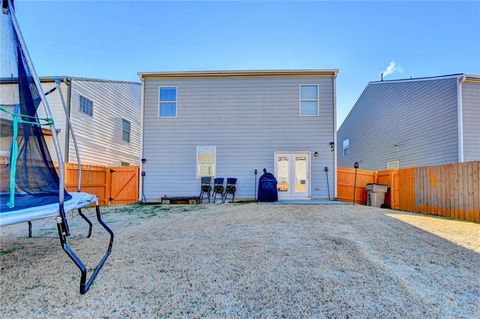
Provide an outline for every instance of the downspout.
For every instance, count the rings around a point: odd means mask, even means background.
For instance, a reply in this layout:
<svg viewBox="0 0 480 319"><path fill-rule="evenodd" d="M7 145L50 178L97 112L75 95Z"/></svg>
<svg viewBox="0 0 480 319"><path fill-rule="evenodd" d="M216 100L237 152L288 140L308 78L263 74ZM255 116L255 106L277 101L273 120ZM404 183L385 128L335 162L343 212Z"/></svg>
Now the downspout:
<svg viewBox="0 0 480 319"><path fill-rule="evenodd" d="M141 202L145 200L144 195L143 197L144 191L144 180L145 176L144 169L144 162L146 161L144 158L144 103L144 99L145 93L144 95L145 85L145 77L144 79L142 75L140 75L141 81L141 124L140 131L141 129L140 140L140 144L141 149L140 156L140 181L138 199L139 197L139 202Z"/></svg>
<svg viewBox="0 0 480 319"><path fill-rule="evenodd" d="M336 125L337 120L336 107L337 109L336 92L336 81L337 73L335 73L333 79L333 133L334 141L333 158L334 164L333 175L334 191L333 198L336 199L337 197L337 152L336 148L338 147L337 142L337 123Z"/></svg>
<svg viewBox="0 0 480 319"><path fill-rule="evenodd" d="M458 134L458 162L464 162L464 138L463 133L464 135L463 124L463 113L462 90L462 84L465 80L465 76L463 76L458 79L457 80L457 100Z"/></svg>
<svg viewBox="0 0 480 319"><path fill-rule="evenodd" d="M68 118L71 118L71 83L72 85L71 80L70 78L66 78L62 81L67 85L67 114ZM69 154L70 130L70 126L68 125L68 121L66 121L65 138L65 162L69 162L70 161Z"/></svg>

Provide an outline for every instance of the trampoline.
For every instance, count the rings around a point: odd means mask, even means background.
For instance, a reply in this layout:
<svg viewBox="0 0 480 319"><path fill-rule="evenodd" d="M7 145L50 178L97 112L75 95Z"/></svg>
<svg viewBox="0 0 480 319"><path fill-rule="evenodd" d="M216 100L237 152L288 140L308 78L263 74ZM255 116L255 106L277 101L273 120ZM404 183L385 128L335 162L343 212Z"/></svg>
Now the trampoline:
<svg viewBox="0 0 480 319"><path fill-rule="evenodd" d="M54 88L45 93L35 71L23 39L15 16L13 0L2 0L1 29L1 48L0 83L4 84L0 98L0 169L0 227L26 222L29 226L29 236L31 237L32 221L51 217L56 223L61 246L80 271L80 293L84 294L88 291L100 270L111 253L114 235L111 229L103 222L97 196L81 192L81 165L78 146L60 86L62 80L58 79ZM96 210L96 217L99 223L108 233L110 237L106 252L87 281L87 270L84 264L67 243L70 232L66 212L76 210L83 219L88 223L89 229L87 237L91 236L93 223L83 214L81 209L94 203ZM65 190L63 157L53 117L46 96L57 91L64 108L67 123L75 149L78 166L78 177L77 192L69 192ZM51 132L56 155L56 165L52 159L44 136L45 132Z"/></svg>

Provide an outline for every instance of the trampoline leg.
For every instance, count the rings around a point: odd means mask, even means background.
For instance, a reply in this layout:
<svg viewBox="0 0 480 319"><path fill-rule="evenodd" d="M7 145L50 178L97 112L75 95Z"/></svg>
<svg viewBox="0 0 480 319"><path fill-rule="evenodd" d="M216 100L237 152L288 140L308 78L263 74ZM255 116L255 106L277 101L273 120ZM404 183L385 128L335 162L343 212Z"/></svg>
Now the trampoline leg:
<svg viewBox="0 0 480 319"><path fill-rule="evenodd" d="M87 238L90 238L92 233L92 223L87 217L87 216L82 213L81 209L78 209L78 212L81 217L88 223L89 227Z"/></svg>
<svg viewBox="0 0 480 319"><path fill-rule="evenodd" d="M32 238L32 225L31 221L28 221L28 234L29 238Z"/></svg>
<svg viewBox="0 0 480 319"><path fill-rule="evenodd" d="M59 235L60 242L63 249L79 269L81 271L80 286L80 294L84 294L88 291L102 267L109 256L111 254L114 236L112 231L102 220L99 206L97 204L96 209L96 215L98 221L110 235L109 245L105 254L96 267L93 273L87 281L87 270L84 264L73 251L67 243L67 236L66 232L65 225L61 217L58 217L57 222L57 227Z"/></svg>

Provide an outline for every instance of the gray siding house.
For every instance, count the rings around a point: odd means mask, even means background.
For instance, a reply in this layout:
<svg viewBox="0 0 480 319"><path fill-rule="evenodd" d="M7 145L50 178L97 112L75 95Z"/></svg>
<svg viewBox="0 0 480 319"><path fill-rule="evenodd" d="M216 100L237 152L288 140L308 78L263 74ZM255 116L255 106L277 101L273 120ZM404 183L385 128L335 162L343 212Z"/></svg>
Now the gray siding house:
<svg viewBox="0 0 480 319"><path fill-rule="evenodd" d="M373 170L424 166L428 165L480 160L480 77L461 74L443 76L397 80L370 82L367 86L338 130L337 141L338 167L353 167L355 161L359 162L361 168Z"/></svg>
<svg viewBox="0 0 480 319"><path fill-rule="evenodd" d="M275 174L279 182L279 195L281 199L314 198L326 198L335 196L336 177L334 144L336 131L335 118L335 90L336 70L271 70L266 71L146 72L139 73L142 83L143 100L142 105L142 157L144 161L141 169L145 174L142 181L142 191L146 201L155 201L164 196L198 196L200 189L200 177L237 177L237 198L250 199L255 198L255 168L261 176L263 167ZM328 188L325 167L329 169Z"/></svg>
<svg viewBox="0 0 480 319"><path fill-rule="evenodd" d="M121 81L103 80L62 76L56 77L42 77L41 82L45 92L55 87L55 79L61 80L60 86L79 145L81 160L83 164L117 166L134 164L138 165L140 161L140 134L141 110L140 106L141 94L141 83ZM76 162L76 157L73 142L69 133L59 89L47 95L48 101L52 110L63 155L65 162ZM47 144L52 154L55 154L52 136L52 132L45 132ZM6 80L2 80L0 86L0 93L8 91L12 85ZM40 108L39 115L44 117L44 110Z"/></svg>

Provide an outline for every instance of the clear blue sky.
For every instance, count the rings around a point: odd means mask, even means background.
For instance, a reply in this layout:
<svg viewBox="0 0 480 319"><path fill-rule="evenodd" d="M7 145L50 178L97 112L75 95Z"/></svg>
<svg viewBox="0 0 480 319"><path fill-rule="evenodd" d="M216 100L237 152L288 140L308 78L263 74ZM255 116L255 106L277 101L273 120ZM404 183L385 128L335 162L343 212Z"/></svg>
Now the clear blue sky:
<svg viewBox="0 0 480 319"><path fill-rule="evenodd" d="M39 75L66 75L138 81L137 71L240 69L338 68L337 96L338 124L342 122L368 82L379 78L379 74L392 60L399 66L386 79L461 73L480 74L480 2L474 2L314 2L208 2L170 2L60 1L53 2L16 0L17 16Z"/></svg>

